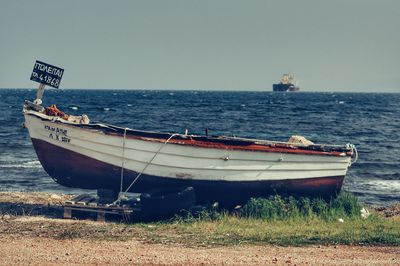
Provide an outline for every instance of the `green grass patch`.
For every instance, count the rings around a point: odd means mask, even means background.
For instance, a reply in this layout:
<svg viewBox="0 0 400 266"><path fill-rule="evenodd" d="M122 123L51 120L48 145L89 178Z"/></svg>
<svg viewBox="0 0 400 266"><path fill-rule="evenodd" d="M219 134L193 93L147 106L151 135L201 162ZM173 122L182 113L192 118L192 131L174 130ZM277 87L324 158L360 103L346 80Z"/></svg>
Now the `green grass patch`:
<svg viewBox="0 0 400 266"><path fill-rule="evenodd" d="M171 221L158 224L159 228L163 228L172 231L181 236L180 241L197 245L220 245L253 244L299 245L312 244L319 244L400 245L400 219L388 219L372 213L367 219L362 218L360 212L363 207L356 197L347 193L342 193L337 198L330 200L302 198L296 199L292 197L286 198L276 195L266 199L260 198L251 200L238 211L231 213L210 208L195 216L189 214L184 217L176 217Z"/></svg>
<svg viewBox="0 0 400 266"><path fill-rule="evenodd" d="M361 245L365 244L374 245L400 245L400 222L393 219L389 219L373 215L366 219L352 218L344 219L343 223L333 220L328 220L317 217L304 219L299 217L286 220L270 220L255 218L246 218L228 215L225 215L214 221L200 220L187 222L176 219L173 223L164 223L158 228L164 228L157 233L159 233L166 229L171 230L182 237L180 242L185 243L192 243L196 245L225 245L248 244L265 244L290 245L321 244L352 244Z"/></svg>
<svg viewBox="0 0 400 266"><path fill-rule="evenodd" d="M359 217L362 205L355 196L348 193L342 193L337 198L331 199L328 203L325 199L316 198L312 199L303 197L297 199L293 197L284 198L278 195L272 196L266 199L262 198L253 198L241 209L239 214L241 217L265 219L271 221L280 220L313 218L330 219L336 219L348 217Z"/></svg>

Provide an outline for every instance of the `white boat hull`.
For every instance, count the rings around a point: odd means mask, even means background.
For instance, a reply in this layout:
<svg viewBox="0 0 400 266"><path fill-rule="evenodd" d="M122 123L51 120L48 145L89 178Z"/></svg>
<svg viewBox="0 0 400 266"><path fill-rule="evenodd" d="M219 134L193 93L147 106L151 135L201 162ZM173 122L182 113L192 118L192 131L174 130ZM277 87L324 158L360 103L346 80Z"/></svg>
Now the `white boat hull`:
<svg viewBox="0 0 400 266"><path fill-rule="evenodd" d="M60 119L53 119L43 114L32 111L24 112L27 127L39 159L47 173L59 183L66 186L96 189L101 188L120 189L122 171L123 189L128 188L140 172L140 176L129 191L142 192L157 188L172 186L194 186L198 198L202 201L209 200L236 201L254 196L264 196L272 192L303 195L314 194L324 196L333 195L339 191L351 161L351 155L344 153L301 151L294 149L268 149L263 146L241 145L227 145L216 142L194 141L189 136L175 140L172 135L170 140L159 138L139 137L127 131L115 133L103 130L99 127L88 127L65 123Z"/></svg>

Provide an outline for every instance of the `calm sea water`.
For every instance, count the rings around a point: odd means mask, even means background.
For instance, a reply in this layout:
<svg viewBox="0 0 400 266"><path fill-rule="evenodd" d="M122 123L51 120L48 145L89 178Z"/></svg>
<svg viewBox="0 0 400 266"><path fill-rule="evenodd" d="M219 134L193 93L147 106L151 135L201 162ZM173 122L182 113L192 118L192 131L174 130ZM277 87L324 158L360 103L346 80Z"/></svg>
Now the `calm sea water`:
<svg viewBox="0 0 400 266"><path fill-rule="evenodd" d="M285 141L292 135L302 135L317 143L344 144L350 142L357 146L360 158L358 162L351 167L345 180L344 190L355 193L364 202L379 205L386 205L400 200L400 94L334 93L303 93L241 92L180 91L66 90L46 90L44 98L44 105L56 104L60 109L70 114L86 114L93 120L138 129L171 132L184 132L186 128L191 133L203 134L206 127L212 135L222 134ZM24 99L35 99L35 90L0 89L0 190L47 191L70 193L78 193L83 191L60 186L53 181L42 168L37 158L26 129L22 128L23 118L21 111Z"/></svg>

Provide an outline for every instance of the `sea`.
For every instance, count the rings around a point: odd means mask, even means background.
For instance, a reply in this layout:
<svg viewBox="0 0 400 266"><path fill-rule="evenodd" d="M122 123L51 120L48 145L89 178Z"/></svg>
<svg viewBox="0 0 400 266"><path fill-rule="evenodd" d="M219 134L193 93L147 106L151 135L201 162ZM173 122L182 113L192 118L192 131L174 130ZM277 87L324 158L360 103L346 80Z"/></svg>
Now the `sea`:
<svg viewBox="0 0 400 266"><path fill-rule="evenodd" d="M155 90L88 90L50 89L45 92L43 106L54 104L65 113L76 115L87 114L93 123L97 121L135 129L179 133L204 134L206 127L210 135L220 135L257 138L278 141L286 141L293 135L301 135L317 143L339 144L354 143L358 149L359 159L349 170L342 190L355 194L364 203L380 206L386 206L400 201L400 93L369 93L307 92L285 93L242 91L177 91ZM36 89L0 89L0 191L39 191L59 193L81 193L85 190L64 187L54 182L43 169L37 158L27 131L23 126L22 106L25 99L34 100L36 93Z"/></svg>

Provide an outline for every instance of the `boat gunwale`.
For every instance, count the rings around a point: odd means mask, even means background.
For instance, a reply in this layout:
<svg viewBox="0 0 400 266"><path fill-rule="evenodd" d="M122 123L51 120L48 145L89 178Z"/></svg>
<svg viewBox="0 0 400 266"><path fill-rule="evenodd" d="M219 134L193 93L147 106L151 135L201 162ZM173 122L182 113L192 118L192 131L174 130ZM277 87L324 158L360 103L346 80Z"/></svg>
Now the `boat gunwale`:
<svg viewBox="0 0 400 266"><path fill-rule="evenodd" d="M158 154L163 155L175 157L181 157L197 159L216 160L226 159L225 158L219 157L203 157L187 155L183 155L174 153L160 151ZM229 157L229 161L240 161L257 162L272 163L276 163L276 160L255 159L237 158L233 158ZM97 145L102 145L115 148L121 148L121 146L118 146L107 143L99 142L93 141L95 140L86 139L74 136L73 139L84 142L88 142L93 143ZM126 145L125 150L127 150L154 154L155 152L150 150L146 150L137 148L127 147ZM298 161L284 159L286 160L281 162L292 164L303 164L310 163L310 161L306 161L296 160ZM316 163L326 164L333 163L343 163L345 162L327 161L316 161L314 160L311 162ZM72 145L76 147L82 147L71 143L67 145ZM100 152L92 149L85 147L84 148L90 150ZM43 137L45 137L45 134L37 133ZM136 139L135 140L144 141L146 140ZM258 152L257 150L253 152ZM173 144L175 143L170 143ZM106 154L108 153L103 153Z"/></svg>

